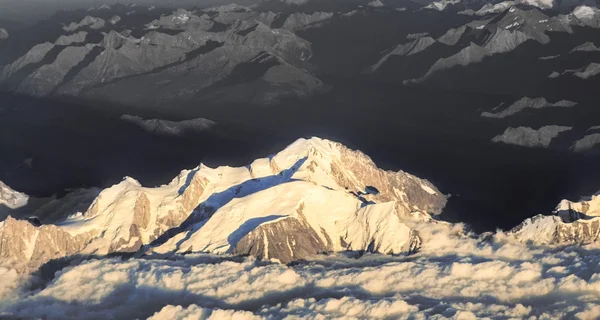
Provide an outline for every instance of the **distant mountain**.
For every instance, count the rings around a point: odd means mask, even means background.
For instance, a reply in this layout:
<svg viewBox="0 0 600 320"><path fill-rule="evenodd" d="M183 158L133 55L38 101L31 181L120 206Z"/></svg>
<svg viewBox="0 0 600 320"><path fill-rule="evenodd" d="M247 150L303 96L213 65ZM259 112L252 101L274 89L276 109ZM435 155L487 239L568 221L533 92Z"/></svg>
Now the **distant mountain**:
<svg viewBox="0 0 600 320"><path fill-rule="evenodd" d="M509 233L522 241L528 241L539 244L585 244L598 241L600 237L600 196L595 195L577 202L563 200L557 207L553 215L548 216L544 215L538 215L531 218L527 219L521 224L510 231Z"/></svg>
<svg viewBox="0 0 600 320"><path fill-rule="evenodd" d="M274 2L250 7L232 4L223 6L189 10L120 5L105 6L88 10L62 12L36 25L19 30L19 38L9 37L9 31L0 33L5 44L0 50L0 89L38 96L74 96L86 100L100 100L115 103L148 107L162 106L167 103L233 103L276 104L283 100L312 98L339 84L339 77L364 78L364 71L377 81L392 81L399 85L433 84L463 68L481 64L485 67L490 57L503 56L518 50L532 41L551 48L560 33L579 34L581 29L599 28L597 8L581 6L566 14L542 11L527 4L505 3L490 9L483 3L472 2L470 6L488 8L485 14L468 15L454 7L432 12L408 1L400 11L397 5L386 4L362 6L358 3L345 7L338 3L320 8L313 2L295 4ZM381 33L386 26L389 33L372 43L359 48L352 44L368 40ZM581 74L587 79L595 74L592 69ZM433 26L429 23L433 18L443 22ZM551 71L539 79L546 82ZM467 79L460 85L467 86L471 81Z"/></svg>
<svg viewBox="0 0 600 320"><path fill-rule="evenodd" d="M159 104L171 100L210 99L222 101L251 99L257 103L269 103L287 95L306 96L323 87L321 81L306 70L311 66L305 62L311 55L310 43L289 31L328 17L291 15L283 23L282 28L274 29L270 27L277 15L271 13L258 13L239 6L227 6L191 12L181 9L169 14L143 7L129 7L117 6L114 10L109 7L103 11L87 11L83 17L67 22L59 16L44 23L52 25L53 33L49 31L45 42L37 44L21 55L6 48L4 57L14 54L20 58L4 66L0 79L5 89L38 96L59 95L83 96L136 104Z"/></svg>

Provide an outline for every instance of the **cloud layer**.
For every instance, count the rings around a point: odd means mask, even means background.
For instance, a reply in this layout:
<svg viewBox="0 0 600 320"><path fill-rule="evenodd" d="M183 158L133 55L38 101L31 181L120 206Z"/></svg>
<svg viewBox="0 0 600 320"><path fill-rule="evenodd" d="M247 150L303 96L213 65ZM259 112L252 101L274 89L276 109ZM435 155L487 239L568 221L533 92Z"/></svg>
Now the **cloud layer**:
<svg viewBox="0 0 600 320"><path fill-rule="evenodd" d="M600 248L596 246L564 247L530 246L515 242L503 234L477 238L466 233L461 225L427 224L420 232L424 239L424 248L415 256L390 256L371 254L357 258L351 254L328 256L296 266L204 255L192 255L176 260L142 259L111 259L89 260L78 265L61 270L42 289L32 290L19 287L15 275L7 269L1 271L3 285L12 281L12 286L3 286L4 299L0 307L7 314L26 317L47 317L51 319L129 319L133 318L172 319L289 319L337 318L348 319L364 318L393 319L473 319L477 318L514 319L526 318L533 319L556 318L593 319L600 315Z"/></svg>

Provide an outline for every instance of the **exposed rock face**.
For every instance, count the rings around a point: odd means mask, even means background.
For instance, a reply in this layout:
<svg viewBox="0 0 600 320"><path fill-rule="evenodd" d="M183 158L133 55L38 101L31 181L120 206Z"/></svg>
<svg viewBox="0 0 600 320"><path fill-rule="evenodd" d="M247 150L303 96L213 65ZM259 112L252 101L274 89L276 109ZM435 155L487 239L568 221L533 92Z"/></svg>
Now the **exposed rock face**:
<svg viewBox="0 0 600 320"><path fill-rule="evenodd" d="M261 259L276 259L283 263L287 263L308 258L320 253L326 253L330 250L313 229L306 222L294 217L285 217L264 223L251 231L238 241L235 247L232 251L233 254L251 255Z"/></svg>
<svg viewBox="0 0 600 320"><path fill-rule="evenodd" d="M309 140L301 139L271 158L258 159L248 166L239 168L223 167L212 169L204 166L184 171L169 184L156 188L145 188L132 178L126 178L120 183L98 193L94 189L64 201L62 206L50 201L39 209L42 224L46 216L54 217L54 225L36 226L29 222L16 220L10 217L0 224L0 255L6 263L14 263L22 270L33 270L49 260L75 254L91 254L132 253L149 248L148 252L165 253L206 252L221 254L249 254L261 258L290 262L323 252L348 250L398 254L415 252L420 246L420 236L411 226L422 221L436 223L429 214L439 214L447 199L429 182L403 172L391 172L378 169L370 159L359 151L350 150L339 143L313 138ZM69 210L67 205L92 194L97 195L88 208L62 219L59 214Z"/></svg>
<svg viewBox="0 0 600 320"><path fill-rule="evenodd" d="M34 270L44 263L50 260L75 254L85 247L88 235L84 233L74 237L60 228L52 225L44 225L37 228L27 221L21 220L17 220L10 217L0 223L0 255L3 265L11 265L17 269L24 270Z"/></svg>
<svg viewBox="0 0 600 320"><path fill-rule="evenodd" d="M593 42L587 42L585 43L580 45L571 50L571 54L573 52L591 52L600 51L600 47L599 49Z"/></svg>
<svg viewBox="0 0 600 320"><path fill-rule="evenodd" d="M491 112L484 112L481 114L483 117L494 118L505 118L518 113L526 109L539 109L549 107L572 107L578 104L577 103L570 101L565 100L554 103L550 103L544 98L533 98L525 97L510 105L509 107L501 111L493 113Z"/></svg>
<svg viewBox="0 0 600 320"><path fill-rule="evenodd" d="M554 244L569 243L584 244L598 241L600 234L600 196L596 195L588 199L578 202L572 202L567 200L563 200L556 209L553 216L549 216L539 215L526 220L520 225L511 230L509 233L522 241L529 241L541 244Z"/></svg>
<svg viewBox="0 0 600 320"><path fill-rule="evenodd" d="M557 137L560 133L571 130L573 128L562 126L551 125L549 126L544 126L536 130L528 127L507 128L504 133L493 138L491 142L498 142L523 146L528 147L541 147L545 148L549 146L553 139Z"/></svg>

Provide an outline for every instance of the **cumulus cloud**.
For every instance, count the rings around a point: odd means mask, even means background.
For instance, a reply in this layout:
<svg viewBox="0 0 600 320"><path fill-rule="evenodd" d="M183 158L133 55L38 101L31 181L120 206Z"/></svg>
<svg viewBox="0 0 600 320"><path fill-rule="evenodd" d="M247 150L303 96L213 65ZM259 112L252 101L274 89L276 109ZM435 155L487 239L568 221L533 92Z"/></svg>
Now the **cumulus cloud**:
<svg viewBox="0 0 600 320"><path fill-rule="evenodd" d="M169 319L287 319L337 318L420 319L530 318L534 319L553 318L596 319L600 315L600 247L594 245L565 247L549 246L533 246L512 241L509 237L501 233L485 236L470 235L461 225L440 224L417 226L424 241L423 249L414 256L390 256L371 254L358 257L350 253L326 256L304 263L291 266L240 258L236 259L204 255L190 255L174 260L152 259L108 259L90 260L62 270L43 288L33 291L14 285L0 307L7 314L24 317L45 317L51 319L130 319L134 318ZM0 275L12 274L8 269Z"/></svg>

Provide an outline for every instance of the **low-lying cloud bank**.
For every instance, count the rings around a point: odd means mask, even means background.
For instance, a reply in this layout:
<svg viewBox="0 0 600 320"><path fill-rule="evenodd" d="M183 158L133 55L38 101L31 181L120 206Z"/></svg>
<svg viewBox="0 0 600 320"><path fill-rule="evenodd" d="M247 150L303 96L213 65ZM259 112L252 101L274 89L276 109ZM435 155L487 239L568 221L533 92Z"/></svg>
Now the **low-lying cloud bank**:
<svg viewBox="0 0 600 320"><path fill-rule="evenodd" d="M136 318L169 319L302 319L324 318L457 319L492 318L497 319L524 318L535 319L558 318L593 319L600 315L600 247L592 245L578 247L532 246L515 242L502 233L485 237L475 237L465 233L461 225L428 224L420 231L425 244L420 252L413 256L390 256L371 254L358 258L347 255L324 256L320 259L293 266L243 259L234 259L204 255L190 255L177 260L145 259L108 259L90 260L57 272L54 278L39 289L28 289L27 283L37 283L36 279L21 279L7 268L0 271L2 301L0 308L5 315L24 317L45 317L49 319L132 319Z"/></svg>

